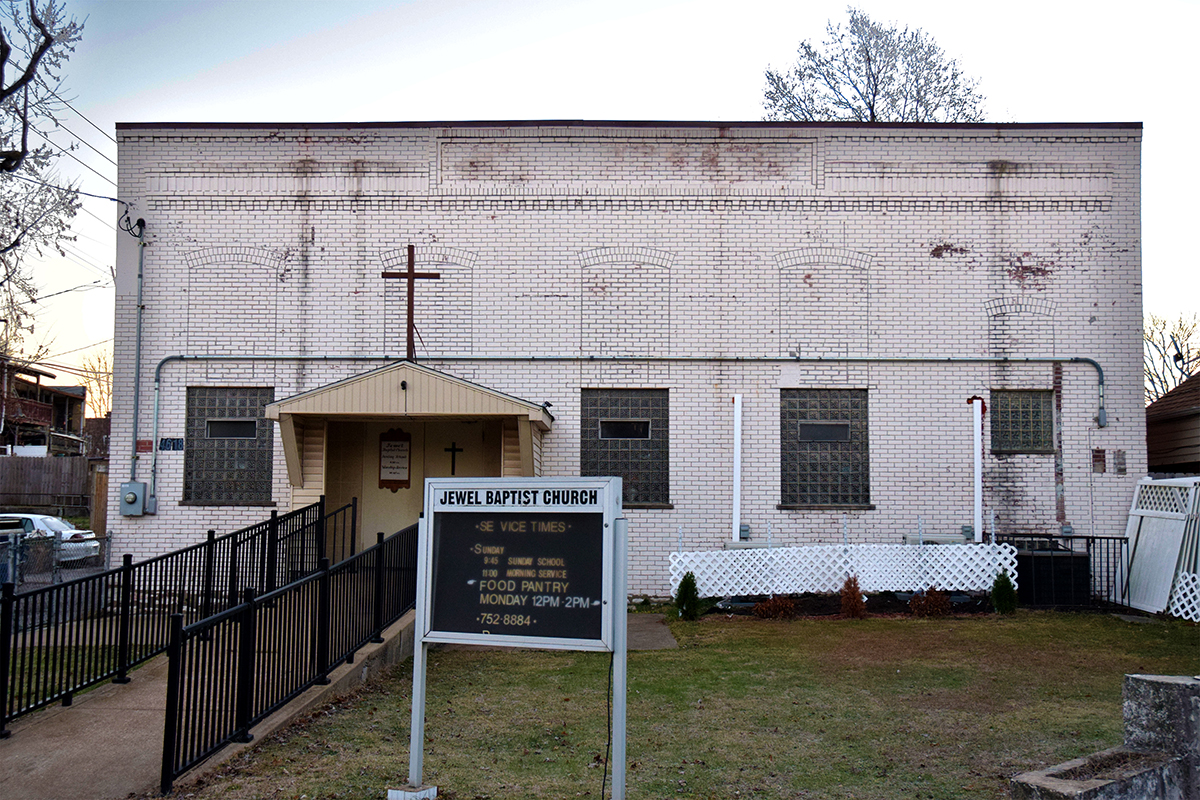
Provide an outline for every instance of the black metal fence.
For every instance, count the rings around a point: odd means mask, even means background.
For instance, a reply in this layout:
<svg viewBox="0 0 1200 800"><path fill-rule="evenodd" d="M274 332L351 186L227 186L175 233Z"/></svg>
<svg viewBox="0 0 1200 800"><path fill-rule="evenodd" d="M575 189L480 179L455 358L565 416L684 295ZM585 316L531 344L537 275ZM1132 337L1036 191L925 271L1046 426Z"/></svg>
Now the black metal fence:
<svg viewBox="0 0 1200 800"><path fill-rule="evenodd" d="M1128 540L1123 537L1081 536L1058 536L1034 534L997 535L996 542L1013 545L1017 550L1018 599L1021 605L1031 607L1083 608L1104 605L1128 606Z"/></svg>
<svg viewBox="0 0 1200 800"><path fill-rule="evenodd" d="M173 614L161 783L162 793L169 792L176 778L228 744L251 740L249 729L312 685L329 683L328 672L344 661L352 664L356 651L371 641L382 641L381 632L416 604L417 528L415 524L385 539L332 567L324 560L316 572L279 589L260 595L248 588L241 604L187 626L183 614Z"/></svg>
<svg viewBox="0 0 1200 800"><path fill-rule="evenodd" d="M211 530L205 542L135 564L127 554L119 568L20 593L7 581L0 596L0 738L8 737L7 722L54 702L71 703L74 694L101 681L127 682L129 669L168 649L172 615L181 615L186 622L194 622L238 605L247 588L259 596L318 569L327 549L346 548L339 538L352 540L355 532L356 501L326 514L324 497L316 504L282 515L273 512L268 521L219 537Z"/></svg>

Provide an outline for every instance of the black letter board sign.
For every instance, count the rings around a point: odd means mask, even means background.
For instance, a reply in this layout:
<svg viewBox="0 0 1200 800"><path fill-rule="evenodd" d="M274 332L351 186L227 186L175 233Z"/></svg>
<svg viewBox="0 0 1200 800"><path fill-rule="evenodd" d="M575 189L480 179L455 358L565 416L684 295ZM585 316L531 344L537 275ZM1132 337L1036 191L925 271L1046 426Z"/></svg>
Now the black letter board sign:
<svg viewBox="0 0 1200 800"><path fill-rule="evenodd" d="M620 511L620 481L612 478L546 479L482 478L428 479L422 533L419 597L422 640L527 647L611 650L613 524Z"/></svg>

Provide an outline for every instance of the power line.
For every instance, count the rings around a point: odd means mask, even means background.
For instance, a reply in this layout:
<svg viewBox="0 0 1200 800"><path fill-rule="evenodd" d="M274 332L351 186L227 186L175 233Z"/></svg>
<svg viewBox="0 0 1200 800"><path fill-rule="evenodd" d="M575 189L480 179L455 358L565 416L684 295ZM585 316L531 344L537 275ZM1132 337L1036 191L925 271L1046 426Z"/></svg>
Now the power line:
<svg viewBox="0 0 1200 800"><path fill-rule="evenodd" d="M10 177L32 184L89 197L117 202L122 204L128 207L132 205L126 201L121 200L117 198L85 192L81 190L73 188L59 186L35 180L16 174L10 174Z"/></svg>
<svg viewBox="0 0 1200 800"><path fill-rule="evenodd" d="M44 300L61 295L81 290L86 291L98 288L107 288L98 284L102 284L99 279L89 284L83 284L69 289L56 292L52 294L39 296L35 302L39 303Z"/></svg>
<svg viewBox="0 0 1200 800"><path fill-rule="evenodd" d="M49 93L62 102L82 119L90 124L94 128L115 144L117 144L115 138L102 129L74 107L67 101L47 86L46 88Z"/></svg>
<svg viewBox="0 0 1200 800"><path fill-rule="evenodd" d="M39 130L30 125L30 130L36 133L52 146L58 150L61 154L69 157L85 168L104 180L116 187L117 183L81 160L70 151L62 147L53 141Z"/></svg>
<svg viewBox="0 0 1200 800"><path fill-rule="evenodd" d="M59 358L66 355L89 349L96 346L109 343L113 341L113 337L108 339L104 340L71 350L56 354L46 356L46 358Z"/></svg>
<svg viewBox="0 0 1200 800"><path fill-rule="evenodd" d="M58 120L54 120L56 127L66 132L80 143L87 147L114 166L118 166L116 162L111 158L67 127ZM47 137L39 131L36 131L45 138Z"/></svg>

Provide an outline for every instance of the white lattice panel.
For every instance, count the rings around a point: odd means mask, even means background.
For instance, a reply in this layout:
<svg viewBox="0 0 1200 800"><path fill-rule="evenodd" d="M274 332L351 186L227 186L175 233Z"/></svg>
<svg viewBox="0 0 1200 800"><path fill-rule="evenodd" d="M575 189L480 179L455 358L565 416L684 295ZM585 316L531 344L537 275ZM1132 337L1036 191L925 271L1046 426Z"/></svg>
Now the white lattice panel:
<svg viewBox="0 0 1200 800"><path fill-rule="evenodd" d="M1173 616L1195 622L1200 622L1200 574L1181 572L1176 580L1168 613Z"/></svg>
<svg viewBox="0 0 1200 800"><path fill-rule="evenodd" d="M996 575L1006 569L1016 585L1016 550L1010 545L889 545L855 544L756 549L680 552L670 553L670 576L673 593L686 572L693 572L700 596L713 597L752 595L838 592L848 575L856 575L863 591L914 591L931 587L949 591L990 591Z"/></svg>
<svg viewBox="0 0 1200 800"><path fill-rule="evenodd" d="M1139 485L1137 496L1133 513L1146 512L1163 512L1169 514L1186 515L1188 508L1188 501L1191 487L1187 486L1148 482Z"/></svg>

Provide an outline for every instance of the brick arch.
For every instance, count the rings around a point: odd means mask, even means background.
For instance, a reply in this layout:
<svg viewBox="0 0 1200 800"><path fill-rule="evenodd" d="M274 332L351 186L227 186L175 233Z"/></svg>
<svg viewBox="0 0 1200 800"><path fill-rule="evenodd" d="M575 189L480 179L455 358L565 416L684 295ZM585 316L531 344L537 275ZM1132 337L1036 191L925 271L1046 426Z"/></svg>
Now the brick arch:
<svg viewBox="0 0 1200 800"><path fill-rule="evenodd" d="M984 305L987 314L989 318L1024 312L1049 317L1053 317L1056 311L1056 304L1048 299L1012 296L1013 297L998 297L987 301Z"/></svg>
<svg viewBox="0 0 1200 800"><path fill-rule="evenodd" d="M436 264L455 264L472 269L478 257L476 253L456 248L438 245L416 245L414 249L414 258L417 263ZM407 246L381 251L380 258L386 268L394 270L407 270Z"/></svg>
<svg viewBox="0 0 1200 800"><path fill-rule="evenodd" d="M780 269L827 265L842 265L862 269L868 269L873 258L868 254L839 247L809 247L777 253L775 257L777 265Z"/></svg>
<svg viewBox="0 0 1200 800"><path fill-rule="evenodd" d="M217 246L193 251L185 255L185 260L189 267L210 266L216 264L248 264L275 269L285 260L278 251L249 246Z"/></svg>
<svg viewBox="0 0 1200 800"><path fill-rule="evenodd" d="M604 247L581 251L579 257L582 267L586 268L605 264L622 263L634 263L644 266L653 266L663 268L670 268L676 256L669 252L641 246L624 246L622 247Z"/></svg>

